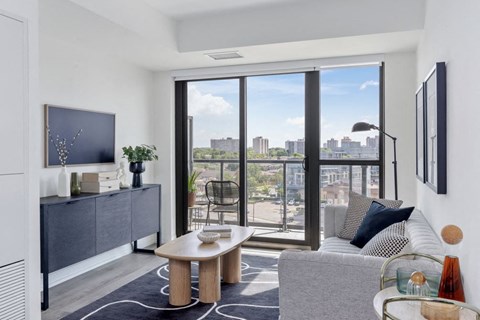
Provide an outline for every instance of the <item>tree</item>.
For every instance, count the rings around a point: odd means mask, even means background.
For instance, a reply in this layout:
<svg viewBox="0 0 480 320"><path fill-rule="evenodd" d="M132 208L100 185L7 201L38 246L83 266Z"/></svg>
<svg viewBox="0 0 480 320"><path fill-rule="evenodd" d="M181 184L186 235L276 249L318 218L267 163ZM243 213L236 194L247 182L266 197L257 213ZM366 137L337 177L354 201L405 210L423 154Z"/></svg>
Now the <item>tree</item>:
<svg viewBox="0 0 480 320"><path fill-rule="evenodd" d="M271 156L272 157L277 157L288 156L288 154L284 148L274 147L276 148L271 148L269 149L269 153Z"/></svg>

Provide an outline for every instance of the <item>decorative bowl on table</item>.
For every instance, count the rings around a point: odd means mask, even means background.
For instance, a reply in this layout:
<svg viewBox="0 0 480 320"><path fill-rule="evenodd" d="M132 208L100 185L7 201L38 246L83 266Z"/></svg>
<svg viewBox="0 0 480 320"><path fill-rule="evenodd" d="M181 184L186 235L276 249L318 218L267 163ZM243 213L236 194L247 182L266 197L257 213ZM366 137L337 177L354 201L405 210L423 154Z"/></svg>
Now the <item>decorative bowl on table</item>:
<svg viewBox="0 0 480 320"><path fill-rule="evenodd" d="M211 232L199 232L197 235L198 239L207 244L212 243L213 243L219 239L220 238L220 234L219 233Z"/></svg>

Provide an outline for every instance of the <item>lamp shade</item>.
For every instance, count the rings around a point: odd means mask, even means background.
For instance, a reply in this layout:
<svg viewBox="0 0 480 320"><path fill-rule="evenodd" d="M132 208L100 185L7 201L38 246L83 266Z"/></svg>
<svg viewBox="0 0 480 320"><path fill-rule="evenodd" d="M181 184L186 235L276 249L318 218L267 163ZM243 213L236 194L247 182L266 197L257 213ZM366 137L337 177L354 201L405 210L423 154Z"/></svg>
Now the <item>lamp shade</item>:
<svg viewBox="0 0 480 320"><path fill-rule="evenodd" d="M371 124L364 122L358 122L354 124L352 128L352 132L364 131L368 131L372 129L375 129L375 126Z"/></svg>

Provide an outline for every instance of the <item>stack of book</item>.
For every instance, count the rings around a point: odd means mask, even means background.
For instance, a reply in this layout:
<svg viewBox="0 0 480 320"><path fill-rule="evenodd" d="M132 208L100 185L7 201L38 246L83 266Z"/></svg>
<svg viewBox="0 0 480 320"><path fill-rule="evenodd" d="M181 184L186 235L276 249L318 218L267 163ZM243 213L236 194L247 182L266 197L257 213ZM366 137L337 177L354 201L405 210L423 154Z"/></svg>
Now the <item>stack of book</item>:
<svg viewBox="0 0 480 320"><path fill-rule="evenodd" d="M221 238L231 238L232 230L230 226L224 225L207 225L209 226L204 226L203 229L204 232L210 232L219 233Z"/></svg>
<svg viewBox="0 0 480 320"><path fill-rule="evenodd" d="M119 190L119 181L117 178L116 171L106 171L102 172L97 172L83 173L82 175L81 192L86 193L101 193L109 191Z"/></svg>

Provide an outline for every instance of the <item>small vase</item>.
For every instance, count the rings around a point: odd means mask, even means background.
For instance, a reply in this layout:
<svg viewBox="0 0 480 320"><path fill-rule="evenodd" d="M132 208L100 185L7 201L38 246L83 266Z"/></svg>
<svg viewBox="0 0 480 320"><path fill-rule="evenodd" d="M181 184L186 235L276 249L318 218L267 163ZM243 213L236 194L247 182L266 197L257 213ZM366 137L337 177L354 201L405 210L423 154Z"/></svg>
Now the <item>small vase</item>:
<svg viewBox="0 0 480 320"><path fill-rule="evenodd" d="M137 188L143 186L142 178L141 173L145 172L145 164L142 162L130 162L129 169L133 174L132 184L132 188Z"/></svg>
<svg viewBox="0 0 480 320"><path fill-rule="evenodd" d="M78 178L78 173L76 172L72 172L71 175L71 185L70 183L71 195L73 196L80 195L81 191L81 190L80 184Z"/></svg>
<svg viewBox="0 0 480 320"><path fill-rule="evenodd" d="M66 166L62 166L60 172L58 176L57 193L58 197L69 197L70 195L70 181L69 176L66 170Z"/></svg>
<svg viewBox="0 0 480 320"><path fill-rule="evenodd" d="M442 275L439 286L438 297L443 298L450 299L462 302L465 302L465 298L461 276L459 258L455 256L450 256L448 255L445 257Z"/></svg>

